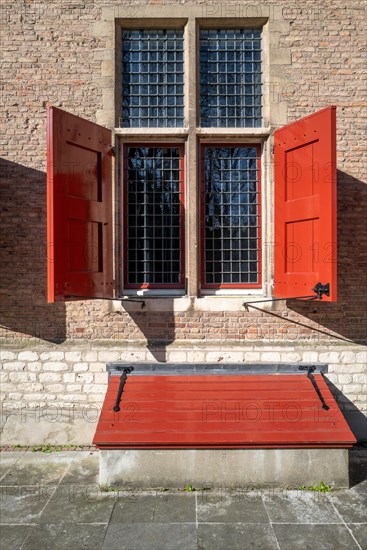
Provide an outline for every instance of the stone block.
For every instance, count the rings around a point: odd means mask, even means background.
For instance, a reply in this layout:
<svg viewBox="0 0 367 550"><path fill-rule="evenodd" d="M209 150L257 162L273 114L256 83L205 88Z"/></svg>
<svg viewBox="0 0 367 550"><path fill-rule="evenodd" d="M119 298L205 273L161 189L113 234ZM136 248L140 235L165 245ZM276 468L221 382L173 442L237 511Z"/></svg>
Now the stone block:
<svg viewBox="0 0 367 550"><path fill-rule="evenodd" d="M42 352L40 355L40 359L43 361L59 361L63 359L64 359L64 352L62 351L50 351L46 352Z"/></svg>
<svg viewBox="0 0 367 550"><path fill-rule="evenodd" d="M4 370L15 371L23 371L25 368L25 362L13 361L15 362L8 362L3 364L3 368Z"/></svg>
<svg viewBox="0 0 367 550"><path fill-rule="evenodd" d="M261 353L261 361L270 363L276 363L280 362L281 358L281 356L279 352L275 352L268 351L270 352L265 352Z"/></svg>
<svg viewBox="0 0 367 550"><path fill-rule="evenodd" d="M59 372L63 371L67 371L69 367L68 367L67 363L61 362L45 362L44 365L44 370L47 371Z"/></svg>
<svg viewBox="0 0 367 550"><path fill-rule="evenodd" d="M34 361L38 360L38 353L31 351L23 351L18 354L18 360L23 361Z"/></svg>
<svg viewBox="0 0 367 550"><path fill-rule="evenodd" d="M30 373L22 371L21 372L17 371L18 372L10 372L9 377L10 381L16 383L20 383L30 381L35 381L36 379L36 374L34 373Z"/></svg>
<svg viewBox="0 0 367 550"><path fill-rule="evenodd" d="M182 450L115 450L99 450L100 466L99 481L100 485L107 486L130 484L136 487L143 488L165 487L178 488L190 483L195 486L258 487L297 487L301 485L314 485L319 483L320 479L338 488L349 487L348 470L348 449L268 449Z"/></svg>
<svg viewBox="0 0 367 550"><path fill-rule="evenodd" d="M83 383L88 383L88 384L93 382L94 378L95 375L92 373L78 373L76 376L76 382ZM105 381L107 381L107 377L105 375Z"/></svg>
<svg viewBox="0 0 367 550"><path fill-rule="evenodd" d="M50 443L54 445L70 444L91 445L95 429L95 423L89 422L82 418L71 418L68 410L57 409L54 411L50 409L48 415L42 415L38 417L34 414L22 418L18 415L9 416L5 424L2 435L2 445L20 444L25 445L45 444Z"/></svg>
<svg viewBox="0 0 367 550"><path fill-rule="evenodd" d="M97 351L84 351L82 354L82 360L89 363L89 362L93 362L97 361L98 356Z"/></svg>
<svg viewBox="0 0 367 550"><path fill-rule="evenodd" d="M11 351L5 350L0 350L0 361L5 361L12 360L16 358L16 353Z"/></svg>
<svg viewBox="0 0 367 550"><path fill-rule="evenodd" d="M85 384L84 387L84 392L88 393L91 392L100 394L104 394L106 392L107 386L107 381L106 379L106 384Z"/></svg>
<svg viewBox="0 0 367 550"><path fill-rule="evenodd" d="M88 363L75 363L73 367L73 371L77 373L80 372L84 372L88 371L88 367L89 367Z"/></svg>
<svg viewBox="0 0 367 550"><path fill-rule="evenodd" d="M75 373L64 373L63 376L63 382L66 383L74 383L76 378L76 377Z"/></svg>
<svg viewBox="0 0 367 550"><path fill-rule="evenodd" d="M106 363L120 360L121 354L120 352L116 351L99 351L98 354L98 360Z"/></svg>
<svg viewBox="0 0 367 550"><path fill-rule="evenodd" d="M209 363L227 363L225 362L232 363L240 363L244 361L244 356L243 352L239 351L217 351L215 352L208 352L206 355L206 362Z"/></svg>
<svg viewBox="0 0 367 550"><path fill-rule="evenodd" d="M341 384L348 384L352 382L352 376L350 375L338 375L337 378L338 383Z"/></svg>
<svg viewBox="0 0 367 550"><path fill-rule="evenodd" d="M60 382L62 379L62 375L58 373L48 372L50 373L40 373L39 376L39 381L48 383L51 382Z"/></svg>
<svg viewBox="0 0 367 550"><path fill-rule="evenodd" d="M315 351L304 351L302 354L302 362L307 363L313 363L318 361L318 353Z"/></svg>
<svg viewBox="0 0 367 550"><path fill-rule="evenodd" d="M114 32L114 23L110 21L106 22L107 21L99 21L95 22L92 28L92 33L95 38L104 38L113 36Z"/></svg>
<svg viewBox="0 0 367 550"><path fill-rule="evenodd" d="M339 352L333 351L329 351L327 352L323 352L319 354L319 361L323 363L339 363L339 359L340 355Z"/></svg>
<svg viewBox="0 0 367 550"><path fill-rule="evenodd" d="M270 50L270 63L274 65L290 65L291 63L291 51L288 49L275 49L275 48Z"/></svg>
<svg viewBox="0 0 367 550"><path fill-rule="evenodd" d="M341 352L340 359L341 363L345 364L350 363L354 363L355 361L355 353L351 351L344 351L346 352Z"/></svg>
<svg viewBox="0 0 367 550"><path fill-rule="evenodd" d="M75 362L81 361L81 355L82 355L80 351L70 351L65 353L65 359L66 361Z"/></svg>
<svg viewBox="0 0 367 550"><path fill-rule="evenodd" d="M365 384L367 381L367 375L365 374L354 374L352 375L353 383L361 384Z"/></svg>
<svg viewBox="0 0 367 550"><path fill-rule="evenodd" d="M169 351L167 354L168 358L167 356L169 362L178 363L186 363L187 361L187 351L183 351L179 350L181 351Z"/></svg>
<svg viewBox="0 0 367 550"><path fill-rule="evenodd" d="M356 352L356 358L355 358L357 363L363 363L367 368L367 353L366 351Z"/></svg>

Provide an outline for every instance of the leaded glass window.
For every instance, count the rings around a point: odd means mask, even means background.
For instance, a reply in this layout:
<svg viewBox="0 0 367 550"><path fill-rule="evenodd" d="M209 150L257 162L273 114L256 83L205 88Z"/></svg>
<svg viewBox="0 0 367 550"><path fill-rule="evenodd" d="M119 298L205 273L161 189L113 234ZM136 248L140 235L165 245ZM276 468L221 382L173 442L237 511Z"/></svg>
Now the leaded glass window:
<svg viewBox="0 0 367 550"><path fill-rule="evenodd" d="M203 248L203 279L204 286L222 287L240 285L256 285L260 280L261 221L260 196L259 151L257 147L241 146L213 146L202 147L202 182L204 223Z"/></svg>
<svg viewBox="0 0 367 550"><path fill-rule="evenodd" d="M155 29L153 23L150 29L122 29L122 101L119 124L124 153L123 174L124 245L123 256L124 288L133 293L132 289L153 290L152 294L163 294L165 289L173 289L172 294L183 294L187 282L188 292L198 292L198 282L205 293L221 293L223 289L261 288L261 205L260 144L244 143L246 133L242 128L262 128L262 29L244 28L196 28L195 35L184 41L184 28ZM192 199L187 206L191 216L190 237L185 250L184 195L185 185ZM237 133L232 129L233 141L219 141L223 133L219 128L238 128ZM200 261L200 282L196 279L198 263L192 261L185 272L185 256L194 258L198 249L196 259ZM201 153L200 169L196 179L196 141ZM203 139L198 126L208 128L211 136ZM186 162L191 178L184 183L184 166ZM198 63L198 85L196 89L195 71L188 70ZM200 202L196 203L197 185L201 192ZM185 97L185 85L192 91ZM195 241L200 231L200 247ZM185 107L190 116L185 118Z"/></svg>
<svg viewBox="0 0 367 550"><path fill-rule="evenodd" d="M126 239L127 265L126 281L128 286L143 288L165 286L182 287L184 280L184 238L183 215L183 150L181 146L145 145L147 146L126 146L127 168L126 172L127 186L127 218Z"/></svg>
<svg viewBox="0 0 367 550"><path fill-rule="evenodd" d="M236 29L208 30L200 30L200 119L202 127L260 127L262 122L261 57L261 29Z"/></svg>
<svg viewBox="0 0 367 550"><path fill-rule="evenodd" d="M184 67L183 54L184 42L182 29L154 30L147 29L143 30L123 30L122 35L122 118L119 126L126 127L182 127L184 123Z"/></svg>

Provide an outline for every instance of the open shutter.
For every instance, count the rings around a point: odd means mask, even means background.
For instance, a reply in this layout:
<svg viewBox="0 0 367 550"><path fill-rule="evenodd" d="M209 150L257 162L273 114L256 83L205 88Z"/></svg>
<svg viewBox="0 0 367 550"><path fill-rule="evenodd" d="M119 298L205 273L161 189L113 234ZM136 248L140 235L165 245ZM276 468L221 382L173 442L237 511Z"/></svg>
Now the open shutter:
<svg viewBox="0 0 367 550"><path fill-rule="evenodd" d="M288 125L276 131L274 135L275 177L275 250L274 273L274 293L276 297L285 298L313 295L313 289L320 283L325 286L326 293L322 294L323 301L337 301L337 281L336 182L336 107L332 106Z"/></svg>
<svg viewBox="0 0 367 550"><path fill-rule="evenodd" d="M48 302L63 301L77 297L92 298L113 297L112 218L112 190L111 186L112 172L111 143L111 131L107 129L54 107L49 107L47 114L47 197L48 263Z"/></svg>

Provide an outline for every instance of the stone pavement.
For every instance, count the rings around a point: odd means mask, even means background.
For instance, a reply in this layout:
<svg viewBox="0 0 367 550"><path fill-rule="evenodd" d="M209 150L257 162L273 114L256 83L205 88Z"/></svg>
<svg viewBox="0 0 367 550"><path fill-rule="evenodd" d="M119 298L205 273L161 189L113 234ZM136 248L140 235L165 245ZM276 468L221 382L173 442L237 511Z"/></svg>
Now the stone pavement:
<svg viewBox="0 0 367 550"><path fill-rule="evenodd" d="M1 550L28 549L44 549L163 550L167 549L182 550L250 549L305 550L349 550L366 549L366 503L367 481L357 483L352 489L322 493L306 491L264 489L260 491L242 487L229 488L221 487L199 488L191 492L183 490L164 488L149 491L128 487L123 490L106 488L102 491L97 482L98 468L98 451L66 451L45 453L19 450L2 452L0 456L1 514ZM358 461L358 471L354 472L354 483L361 480L361 461Z"/></svg>

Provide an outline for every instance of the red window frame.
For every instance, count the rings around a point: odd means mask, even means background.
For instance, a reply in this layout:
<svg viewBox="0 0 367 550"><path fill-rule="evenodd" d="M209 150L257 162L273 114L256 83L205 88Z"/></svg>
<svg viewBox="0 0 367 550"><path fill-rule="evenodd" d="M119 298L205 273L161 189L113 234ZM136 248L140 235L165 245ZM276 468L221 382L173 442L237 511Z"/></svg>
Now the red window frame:
<svg viewBox="0 0 367 550"><path fill-rule="evenodd" d="M185 146L183 143L167 142L158 142L130 142L124 143L123 148L123 218L125 221L123 235L123 288L128 289L138 289L142 290L149 289L185 289L185 277L186 273L185 266L185 168ZM180 149L180 171L181 175L180 188L180 233L181 251L180 258L181 266L180 283L175 284L165 283L144 283L138 284L128 283L128 238L127 231L128 209L127 163L128 159L127 149L131 147L174 147Z"/></svg>
<svg viewBox="0 0 367 550"><path fill-rule="evenodd" d="M199 176L200 194L200 260L201 288L217 290L224 289L255 289L262 288L262 182L261 159L262 149L260 144L256 143L245 143L213 142L200 144L200 172ZM255 148L257 156L257 165L259 186L258 193L259 204L258 217L258 223L259 227L257 239L258 251L258 265L259 279L257 283L205 283L205 259L204 255L205 237L205 226L204 222L205 216L205 181L204 176L205 172L204 161L204 149L208 147L238 147Z"/></svg>

